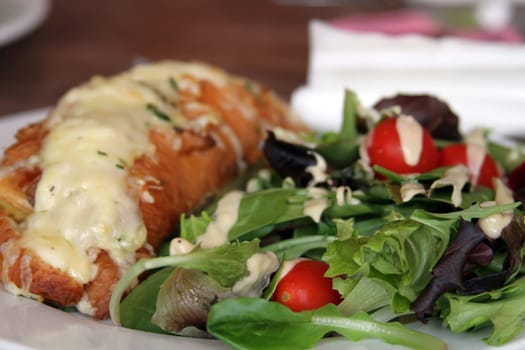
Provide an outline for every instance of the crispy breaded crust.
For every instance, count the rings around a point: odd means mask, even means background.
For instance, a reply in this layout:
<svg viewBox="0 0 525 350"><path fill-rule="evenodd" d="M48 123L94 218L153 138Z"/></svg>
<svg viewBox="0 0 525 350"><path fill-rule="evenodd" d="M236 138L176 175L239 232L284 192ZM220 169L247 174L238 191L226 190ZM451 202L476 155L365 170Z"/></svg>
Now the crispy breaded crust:
<svg viewBox="0 0 525 350"><path fill-rule="evenodd" d="M225 86L218 86L211 81L196 78L189 74L188 79L194 79L199 86L198 90L181 90L178 97L178 107L186 119L191 121L211 112L218 117L218 123L209 123L198 129L175 129L168 131L152 131L148 137L155 148L155 156L141 155L128 170L129 190L136 192L139 207L147 232L147 242L136 254L138 258L154 254L159 245L171 234L178 222L180 215L201 205L206 197L219 189L237 175L244 164L252 163L261 155L259 145L265 136L266 128L276 126L303 131L304 126L290 116L286 106L268 90L257 85L257 92L250 91L244 81L234 78ZM83 285L64 272L48 264L32 251L12 248L23 233L23 221L32 211L35 187L40 177L38 164L31 161L33 155L37 155L48 133L47 124L43 122L26 127L18 133L16 143L6 150L0 173L0 248L0 263L4 282L20 292L59 306L73 306L81 303L88 304L89 313L96 318L108 317L108 307L111 291L123 272L105 251L99 251L95 261L97 268L96 276L88 283ZM248 110L255 115L246 116Z"/></svg>

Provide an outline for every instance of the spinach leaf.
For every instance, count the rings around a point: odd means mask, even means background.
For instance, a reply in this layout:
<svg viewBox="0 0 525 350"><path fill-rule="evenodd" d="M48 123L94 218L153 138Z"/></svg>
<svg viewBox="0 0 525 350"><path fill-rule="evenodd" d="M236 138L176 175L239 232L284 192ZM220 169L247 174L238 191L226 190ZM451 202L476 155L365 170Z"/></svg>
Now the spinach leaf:
<svg viewBox="0 0 525 350"><path fill-rule="evenodd" d="M131 291L122 302L120 308L121 323L123 327L157 333L168 333L152 323L151 319L155 311L155 305L160 286L173 271L173 267L168 267L156 272L150 276Z"/></svg>
<svg viewBox="0 0 525 350"><path fill-rule="evenodd" d="M260 299L248 298L230 298L222 301L212 306L209 315L207 327L207 331L236 349L264 350L268 349L283 350L305 349L314 347L321 338L331 332L336 332L351 340L357 341L369 338L377 338L391 344L403 345L414 349L437 350L446 350L446 344L432 336L409 329L398 323L384 323L373 320L370 316L363 312L358 313L351 317L342 316L336 306L330 304L318 310L296 313L281 304Z"/></svg>
<svg viewBox="0 0 525 350"><path fill-rule="evenodd" d="M304 213L304 203L309 197L304 189L294 189L276 188L258 192L248 193L242 198L238 215L238 220L228 233L228 237L230 241L237 240L243 240L243 237L247 237L251 232L260 229L264 227L298 219L306 217ZM291 202L290 198L297 199Z"/></svg>

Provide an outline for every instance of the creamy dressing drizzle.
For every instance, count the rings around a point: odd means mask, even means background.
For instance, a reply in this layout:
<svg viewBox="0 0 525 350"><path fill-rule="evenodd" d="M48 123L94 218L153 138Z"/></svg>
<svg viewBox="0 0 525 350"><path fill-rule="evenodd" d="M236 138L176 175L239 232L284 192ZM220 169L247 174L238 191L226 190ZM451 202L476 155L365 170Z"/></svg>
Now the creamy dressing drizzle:
<svg viewBox="0 0 525 350"><path fill-rule="evenodd" d="M482 147L476 144L471 144L467 143L466 151L467 165L471 173L471 180L473 185L476 186L478 182L478 180L481 170L486 154L486 150Z"/></svg>
<svg viewBox="0 0 525 350"><path fill-rule="evenodd" d="M466 135L465 139L466 143L466 152L467 166L471 173L471 180L473 185L476 186L478 182L479 175L486 155L486 143L482 129L475 129Z"/></svg>
<svg viewBox="0 0 525 350"><path fill-rule="evenodd" d="M251 179L247 182L246 187L246 192L255 192L261 190L261 181L270 181L271 179L271 172L267 169L260 169L258 173L257 177Z"/></svg>
<svg viewBox="0 0 525 350"><path fill-rule="evenodd" d="M320 222L321 216L323 212L328 206L328 201L326 197L327 192L325 189L317 188L308 188L308 193L312 199L305 201L303 205L304 206L303 211L304 215L309 216L316 223Z"/></svg>
<svg viewBox="0 0 525 350"><path fill-rule="evenodd" d="M312 175L312 179L309 184L309 186L313 186L317 184L325 182L329 178L326 172L327 168L327 164L325 160L322 156L315 152L309 152L307 154L315 156L316 164L308 167L304 170L308 173Z"/></svg>
<svg viewBox="0 0 525 350"><path fill-rule="evenodd" d="M183 238L177 237L178 238L173 238L170 242L169 250L169 254L170 256L175 255L185 254L191 252L196 246L196 245Z"/></svg>
<svg viewBox="0 0 525 350"><path fill-rule="evenodd" d="M218 203L214 219L208 226L204 234L198 237L197 242L200 245L205 248L217 247L228 241L228 233L237 221L239 208L241 200L244 196L244 192L236 190L226 194Z"/></svg>
<svg viewBox="0 0 525 350"><path fill-rule="evenodd" d="M451 199L452 203L458 208L462 201L462 189L469 180L468 175L468 170L465 166L461 165L456 165L456 166L449 168L445 173L443 177L433 182L431 186L431 190L442 187L449 186L453 186L453 189Z"/></svg>
<svg viewBox="0 0 525 350"><path fill-rule="evenodd" d="M401 197L403 202L407 202L409 201L415 196L419 194L426 194L426 191L423 185L419 183L415 182L409 182L402 184L400 189Z"/></svg>
<svg viewBox="0 0 525 350"><path fill-rule="evenodd" d="M513 215L512 210L495 214L479 219L478 223L483 232L489 237L495 239L500 237L503 229L512 221ZM512 191L499 179L494 179L495 187L495 200L487 202L481 203L481 207L486 207L498 205L510 204L514 202Z"/></svg>
<svg viewBox="0 0 525 350"><path fill-rule="evenodd" d="M262 252L256 253L249 258L246 263L248 274L243 278L234 284L232 290L236 296L259 297L259 290L267 285L271 274L278 270L280 264L279 260L273 252L270 251L266 252Z"/></svg>
<svg viewBox="0 0 525 350"><path fill-rule="evenodd" d="M405 163L410 166L414 166L418 164L421 156L423 144L423 128L413 117L402 115L396 118L396 129L399 136L400 144Z"/></svg>
<svg viewBox="0 0 525 350"><path fill-rule="evenodd" d="M336 195L336 202L338 206L341 206L349 204L356 204L360 203L359 199L353 197L353 194L351 188L347 186L340 186L335 189Z"/></svg>

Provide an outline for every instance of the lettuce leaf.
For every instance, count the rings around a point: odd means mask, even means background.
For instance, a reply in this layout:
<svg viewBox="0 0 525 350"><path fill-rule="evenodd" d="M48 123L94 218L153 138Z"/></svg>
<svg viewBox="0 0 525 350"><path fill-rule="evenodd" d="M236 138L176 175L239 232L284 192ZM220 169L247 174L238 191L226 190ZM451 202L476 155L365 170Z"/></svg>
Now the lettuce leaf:
<svg viewBox="0 0 525 350"><path fill-rule="evenodd" d="M441 312L441 316L452 332L459 333L489 326L493 326L493 331L490 336L484 339L486 343L497 346L505 343L512 339L522 330L525 317L525 277L522 277L501 288L492 291L470 296L464 296L451 293L447 293L442 296L438 302Z"/></svg>
<svg viewBox="0 0 525 350"><path fill-rule="evenodd" d="M431 279L431 270L442 254L448 243L449 237L448 230L444 232L412 220L396 220L385 225L371 237L352 237L345 240L335 241L329 244L323 258L330 266L327 275L333 277L343 275L347 276L346 283L355 285L355 279L366 277L388 283L395 291L391 296L391 302L393 309L397 312L407 312L410 301L414 300ZM339 283L339 288L343 288L344 280Z"/></svg>

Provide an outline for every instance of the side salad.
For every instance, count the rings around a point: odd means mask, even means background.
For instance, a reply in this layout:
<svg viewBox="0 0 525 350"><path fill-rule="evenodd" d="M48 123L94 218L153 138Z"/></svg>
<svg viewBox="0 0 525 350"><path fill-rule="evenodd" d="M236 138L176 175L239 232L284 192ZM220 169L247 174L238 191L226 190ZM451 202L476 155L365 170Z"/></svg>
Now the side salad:
<svg viewBox="0 0 525 350"><path fill-rule="evenodd" d="M346 91L342 128L339 132L293 135L281 130L270 131L263 147L266 162L237 180L223 195L199 213L182 217L179 231L156 258L141 260L126 273L114 290L111 301L111 316L115 324L144 331L196 337L215 337L238 349L301 349L314 347L322 337L340 335L352 340L374 338L415 349L447 349L443 340L408 328L405 324L437 318L453 332L475 331L491 326L491 335L482 340L491 345L502 345L520 334L525 316L525 267L523 263L525 231L522 203L525 186L525 155L519 147L491 142L489 130L476 130L464 135L459 132L459 119L445 103L434 97L425 95L401 95L383 99L370 108L364 108L352 91Z"/></svg>

